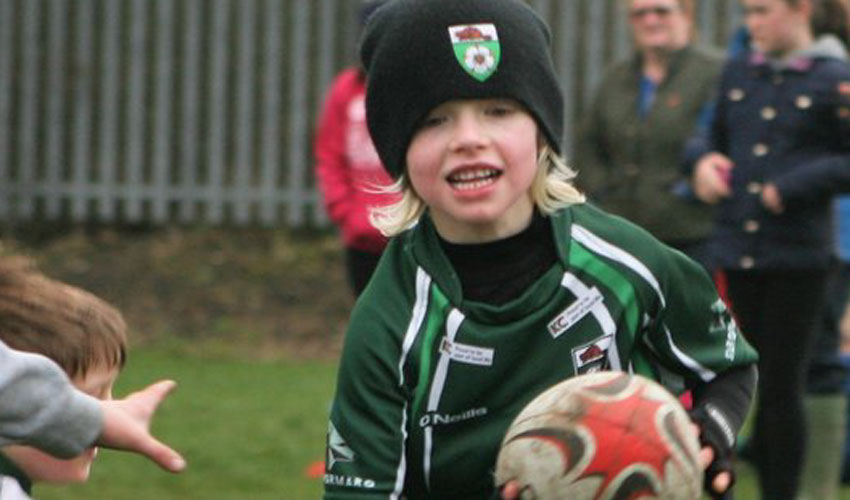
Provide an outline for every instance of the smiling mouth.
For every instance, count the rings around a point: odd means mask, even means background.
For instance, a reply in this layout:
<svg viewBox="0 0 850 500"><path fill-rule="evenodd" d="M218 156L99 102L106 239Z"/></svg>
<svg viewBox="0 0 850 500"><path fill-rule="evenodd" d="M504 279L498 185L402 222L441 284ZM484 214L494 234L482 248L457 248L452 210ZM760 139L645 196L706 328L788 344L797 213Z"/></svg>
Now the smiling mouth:
<svg viewBox="0 0 850 500"><path fill-rule="evenodd" d="M465 191L477 189L484 187L495 182L502 174L500 170L489 168L481 168L479 169L465 170L453 173L448 176L447 180L455 190Z"/></svg>

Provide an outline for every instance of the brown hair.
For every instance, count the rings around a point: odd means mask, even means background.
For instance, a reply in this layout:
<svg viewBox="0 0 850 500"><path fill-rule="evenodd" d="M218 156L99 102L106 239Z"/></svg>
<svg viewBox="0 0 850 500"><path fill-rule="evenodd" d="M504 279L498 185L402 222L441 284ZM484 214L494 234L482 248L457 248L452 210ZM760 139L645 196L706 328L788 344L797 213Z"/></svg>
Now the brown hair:
<svg viewBox="0 0 850 500"><path fill-rule="evenodd" d="M832 34L836 36L850 49L850 0L812 0L813 4L813 11L811 24L813 33L816 37L827 34ZM795 3L799 0L789 0Z"/></svg>
<svg viewBox="0 0 850 500"><path fill-rule="evenodd" d="M24 257L0 257L0 339L12 348L44 355L59 364L71 378L81 377L94 367L121 368L125 364L127 344L126 324L120 312L112 306L90 293L76 287L50 279L38 272L32 262Z"/></svg>

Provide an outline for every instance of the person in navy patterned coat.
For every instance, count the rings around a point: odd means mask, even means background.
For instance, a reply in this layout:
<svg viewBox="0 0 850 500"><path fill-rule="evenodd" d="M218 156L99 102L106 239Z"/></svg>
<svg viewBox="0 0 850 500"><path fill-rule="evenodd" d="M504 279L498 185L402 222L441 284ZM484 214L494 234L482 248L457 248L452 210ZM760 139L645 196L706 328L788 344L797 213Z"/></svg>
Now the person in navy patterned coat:
<svg viewBox="0 0 850 500"><path fill-rule="evenodd" d="M805 443L803 399L806 368L824 301L824 294L834 257L833 195L850 191L850 98L839 90L850 84L850 70L841 37L847 37L847 12L838 0L742 0L755 49L729 62L722 75L715 117L707 141L691 143L701 154L692 171L693 188L699 199L717 205L715 225L709 244L713 263L727 273L730 299L743 331L760 352L759 402L756 418L754 444L763 498L794 499L799 486ZM825 29L824 18L834 24Z"/></svg>

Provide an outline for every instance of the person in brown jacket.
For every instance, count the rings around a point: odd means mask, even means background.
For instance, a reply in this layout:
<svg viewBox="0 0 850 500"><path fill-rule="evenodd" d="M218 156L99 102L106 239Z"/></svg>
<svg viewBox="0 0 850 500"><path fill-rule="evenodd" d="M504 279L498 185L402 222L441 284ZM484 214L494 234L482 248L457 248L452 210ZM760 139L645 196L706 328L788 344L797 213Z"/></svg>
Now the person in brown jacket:
<svg viewBox="0 0 850 500"><path fill-rule="evenodd" d="M575 165L579 171L578 183L594 203L643 227L665 243L682 251L707 266L702 244L711 228L712 218L711 209L691 194L681 166L685 142L694 132L699 123L710 120L712 97L723 62L721 53L694 45L694 2L690 0L625 0L625 4L634 39L635 53L626 60L616 63L607 71L583 120L578 140Z"/></svg>

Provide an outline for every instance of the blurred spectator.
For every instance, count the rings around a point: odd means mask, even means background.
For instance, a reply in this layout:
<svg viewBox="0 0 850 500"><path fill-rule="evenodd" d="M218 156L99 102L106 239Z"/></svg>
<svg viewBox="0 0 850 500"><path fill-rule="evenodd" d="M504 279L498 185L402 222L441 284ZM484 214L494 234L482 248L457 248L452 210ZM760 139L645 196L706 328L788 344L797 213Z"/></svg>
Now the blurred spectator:
<svg viewBox="0 0 850 500"><path fill-rule="evenodd" d="M842 316L845 312L850 290L850 197L841 197L836 201L837 229L839 262L837 272L832 275L829 284L824 314L820 323L812 358L809 363L805 399L808 430L807 452L802 479L800 500L838 500L838 490L840 485L847 424L847 396L844 389L847 380L845 362L839 354L842 335L839 328Z"/></svg>
<svg viewBox="0 0 850 500"><path fill-rule="evenodd" d="M637 51L608 70L583 121L577 146L576 165L580 171L578 182L593 201L613 213L627 218L648 230L661 240L705 264L703 243L711 228L711 207L695 199L681 168L684 144L700 123L706 125L710 118L712 97L722 66L722 55L694 45L694 2L690 0L628 0L625 4Z"/></svg>
<svg viewBox="0 0 850 500"><path fill-rule="evenodd" d="M334 224L340 228L345 249L348 278L355 295L359 295L368 283L387 241L369 221L370 207L385 205L393 201L393 196L379 192L393 182L382 165L370 138L366 123L365 101L366 74L360 65L344 69L334 80L327 94L316 133L314 148L316 163L316 172L324 199L324 206ZM387 0L368 0L360 6L360 21L362 26L371 13Z"/></svg>
<svg viewBox="0 0 850 500"><path fill-rule="evenodd" d="M694 189L701 200L719 205L710 245L711 256L726 273L730 300L744 333L760 352L759 394L753 443L763 499L794 499L799 489L806 439L803 398L806 370L821 318L833 255L832 196L837 193L850 191L850 98L838 91L850 83L850 68L846 63L847 54L840 38L846 38L847 12L840 0L743 0L748 30L752 37L752 51L729 62L724 70L713 123L694 170Z"/></svg>

